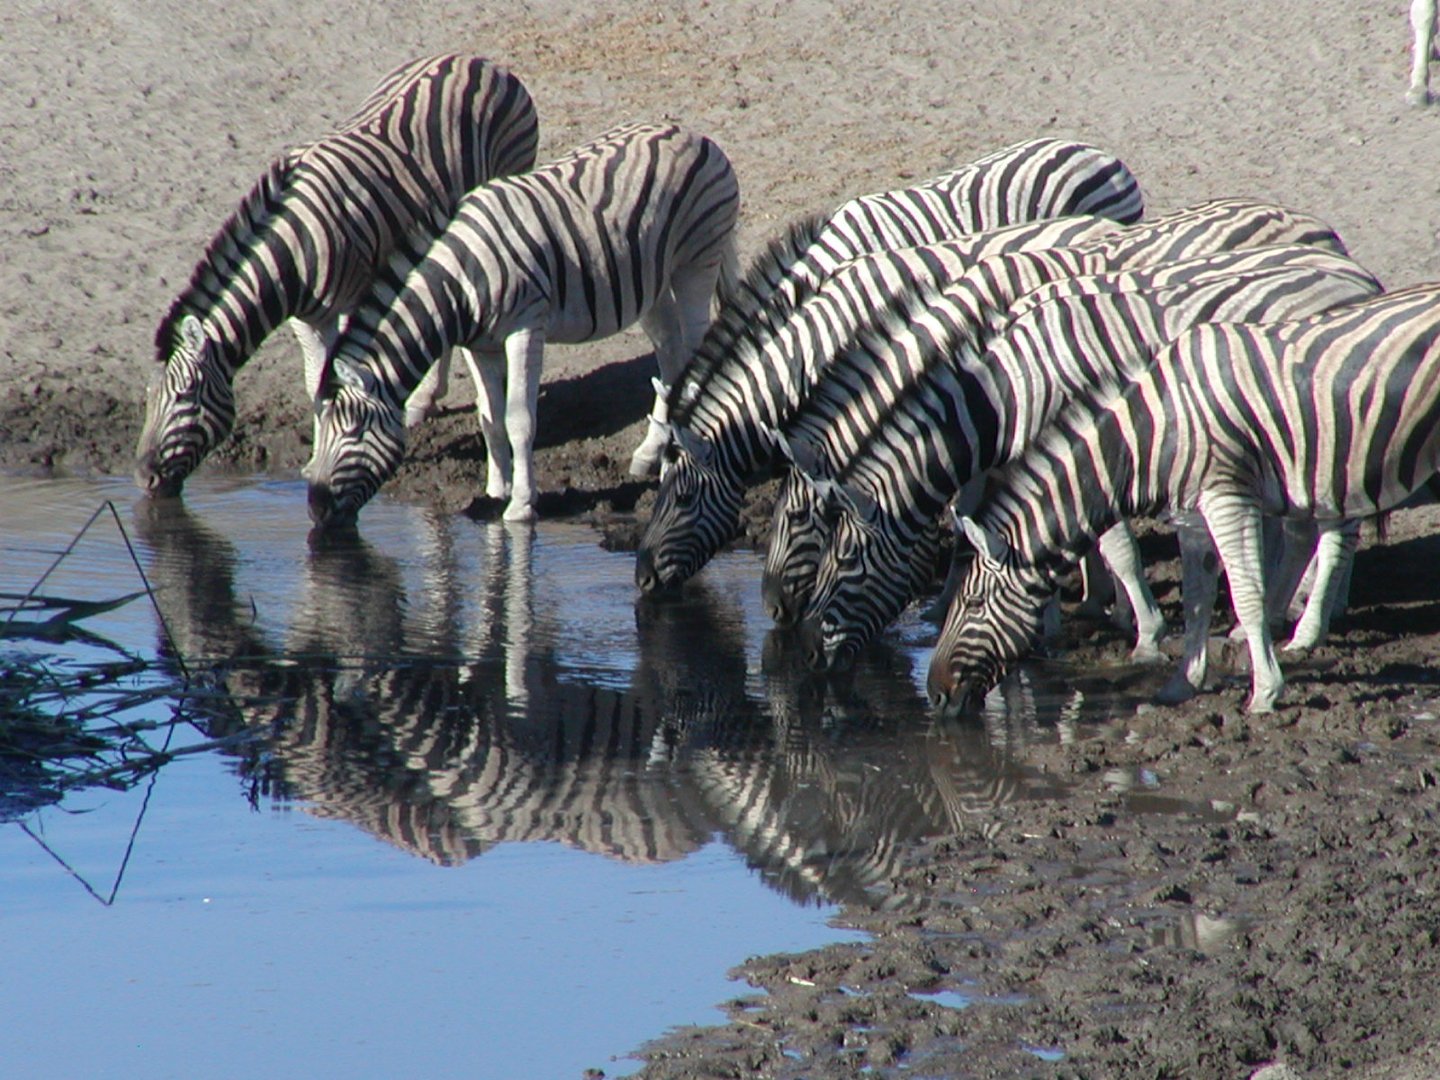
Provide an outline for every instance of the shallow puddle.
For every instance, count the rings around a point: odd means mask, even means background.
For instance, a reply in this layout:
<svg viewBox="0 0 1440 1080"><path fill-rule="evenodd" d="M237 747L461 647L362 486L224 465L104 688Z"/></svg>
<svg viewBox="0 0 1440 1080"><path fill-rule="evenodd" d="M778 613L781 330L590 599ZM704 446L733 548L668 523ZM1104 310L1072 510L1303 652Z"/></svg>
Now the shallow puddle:
<svg viewBox="0 0 1440 1080"><path fill-rule="evenodd" d="M985 722L936 723L921 695L929 629L908 621L841 686L817 686L761 613L755 554L725 554L677 598L637 598L630 555L604 552L586 526L482 524L380 499L365 510L360 537L311 549L301 484L198 481L171 506L138 499L126 481L0 481L0 593L24 594L107 499L113 499L37 592L96 602L147 588L155 593L80 620L91 640L0 640L0 663L13 670L117 663L103 686L69 682L48 713L96 715L67 729L96 741L91 753L58 760L54 748L0 774L0 856L8 971L0 1002L12 1024L8 1067L33 1076L53 1070L59 1045L71 1075L329 1074L578 1076L588 1066L621 1076L639 1066L623 1055L675 1024L719 1022L715 1004L746 991L725 973L747 956L855 938L826 924L839 902L905 904L886 884L910 842L947 833L1006 800L1063 796L1054 780L1024 765L1032 739L1065 739L1115 706L1027 673L992 698ZM1164 811L1153 777L1116 776L1114 783Z"/></svg>

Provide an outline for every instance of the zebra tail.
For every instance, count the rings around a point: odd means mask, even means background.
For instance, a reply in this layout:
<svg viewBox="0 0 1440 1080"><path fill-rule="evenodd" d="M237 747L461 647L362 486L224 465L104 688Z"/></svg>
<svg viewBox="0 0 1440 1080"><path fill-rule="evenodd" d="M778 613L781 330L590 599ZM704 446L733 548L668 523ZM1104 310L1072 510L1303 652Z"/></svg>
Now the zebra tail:
<svg viewBox="0 0 1440 1080"><path fill-rule="evenodd" d="M714 310L716 315L732 302L737 288L741 284L742 274L739 255L738 236L738 222L731 229L722 243L720 272L714 302Z"/></svg>

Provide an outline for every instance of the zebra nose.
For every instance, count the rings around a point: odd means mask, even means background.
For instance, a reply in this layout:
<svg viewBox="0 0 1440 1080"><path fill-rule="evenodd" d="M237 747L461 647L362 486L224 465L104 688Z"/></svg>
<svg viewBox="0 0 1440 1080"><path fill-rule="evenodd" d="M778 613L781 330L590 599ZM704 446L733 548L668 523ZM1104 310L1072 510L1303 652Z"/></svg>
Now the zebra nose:
<svg viewBox="0 0 1440 1080"><path fill-rule="evenodd" d="M804 619L799 626L799 640L801 652L807 667L813 671L822 672L827 669L828 663L824 647L824 640L819 623L811 619Z"/></svg>
<svg viewBox="0 0 1440 1080"><path fill-rule="evenodd" d="M778 627L791 627L797 622L795 609L786 591L776 583L768 579L762 583L762 601L767 614Z"/></svg>
<svg viewBox="0 0 1440 1080"><path fill-rule="evenodd" d="M316 528L345 528L354 524L354 511L346 511L328 484L311 484L307 492L307 502L310 506L310 519Z"/></svg>
<svg viewBox="0 0 1440 1080"><path fill-rule="evenodd" d="M637 552L635 570L635 581L637 586L642 592L649 593L656 591L659 587L660 582L654 566L653 555L646 549L642 548Z"/></svg>

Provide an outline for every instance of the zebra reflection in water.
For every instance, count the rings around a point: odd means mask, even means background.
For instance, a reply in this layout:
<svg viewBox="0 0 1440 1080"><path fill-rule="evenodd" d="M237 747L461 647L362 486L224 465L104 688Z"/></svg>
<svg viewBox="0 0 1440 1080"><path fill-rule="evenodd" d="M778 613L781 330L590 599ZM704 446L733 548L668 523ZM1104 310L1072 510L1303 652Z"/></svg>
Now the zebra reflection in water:
<svg viewBox="0 0 1440 1080"><path fill-rule="evenodd" d="M546 534L520 527L419 513L408 566L355 537L314 547L299 570L294 611L282 629L267 628L247 598L241 552L182 504L152 504L138 518L161 608L184 662L233 696L233 729L257 732L239 766L258 796L303 801L315 815L340 819L437 864L457 866L506 841L553 841L635 864L678 860L720 837L774 888L798 902L910 903L889 884L914 842L973 826L1007 800L1055 794L1021 760L1024 744L1001 725L934 724L905 657L876 650L842 688L817 682L782 644L756 669L753 622L732 592L694 581L679 597L639 599L632 655L626 627L615 663L575 659L589 644L566 632L564 605L544 565ZM616 585L624 584L628 560L616 557Z"/></svg>

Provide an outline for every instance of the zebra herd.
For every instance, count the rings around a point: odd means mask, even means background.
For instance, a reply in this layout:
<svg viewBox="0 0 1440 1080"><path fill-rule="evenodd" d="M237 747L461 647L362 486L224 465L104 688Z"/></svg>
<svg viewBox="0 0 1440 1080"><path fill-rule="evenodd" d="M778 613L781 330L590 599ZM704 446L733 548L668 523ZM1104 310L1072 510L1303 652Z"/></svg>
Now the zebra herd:
<svg viewBox="0 0 1440 1080"><path fill-rule="evenodd" d="M407 428L423 419L454 348L471 364L487 458L486 494L507 499L506 520L535 519L531 448L544 343L593 341L639 323L656 347L656 400L630 472L659 475L659 491L636 556L635 583L645 593L679 586L736 535L747 488L783 475L761 588L776 623L796 626L812 668L839 670L935 581L952 518L955 590L928 676L932 703L947 710L975 703L1040 636L1062 575L1097 549L1134 620L1136 658L1156 660L1166 624L1146 584L1126 518L1167 515L1182 536L1185 654L1163 696L1178 701L1201 689L1220 556L1253 661L1252 711L1273 709L1283 683L1270 635L1307 561L1314 579L1290 648L1318 644L1342 590L1359 520L1393 508L1440 469L1440 285L1386 293L1324 222L1281 206L1230 197L1147 220L1139 183L1122 161L1089 145L1053 138L1026 140L914 187L868 195L791 225L740 274L734 245L740 193L732 166L715 142L671 124L630 124L611 130L549 164L534 168L537 124L529 95L509 71L480 57L441 56L397 68L337 133L289 153L270 169L217 234L156 335L161 368L148 401L136 477L151 494L170 495L234 424L233 374L280 321L298 327L315 414L308 500L317 529L346 528L402 461ZM1319 532L1264 551L1261 526L1271 519L1314 520Z"/></svg>

